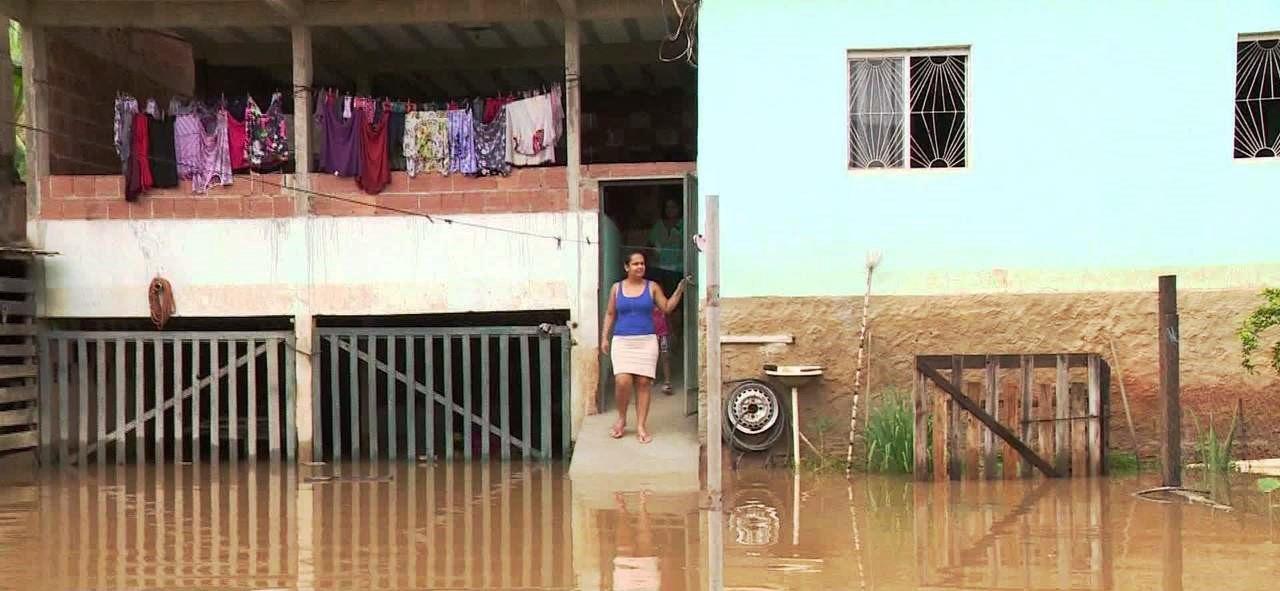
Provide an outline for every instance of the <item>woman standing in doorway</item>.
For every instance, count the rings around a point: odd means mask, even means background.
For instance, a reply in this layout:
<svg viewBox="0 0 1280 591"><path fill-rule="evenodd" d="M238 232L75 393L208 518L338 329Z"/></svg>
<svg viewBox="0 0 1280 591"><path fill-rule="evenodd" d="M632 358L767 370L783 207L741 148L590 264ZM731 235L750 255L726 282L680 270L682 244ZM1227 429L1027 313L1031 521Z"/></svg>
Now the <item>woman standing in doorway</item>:
<svg viewBox="0 0 1280 591"><path fill-rule="evenodd" d="M634 251L629 254L624 265L626 277L612 286L601 336L602 353L610 356L615 377L615 396L619 417L610 432L610 436L616 439L622 437L625 431L628 408L633 391L636 397L637 437L640 442L646 444L652 440L646 425L651 399L651 387L656 373L659 345L654 322L654 309L666 315L678 305L683 294L687 280L682 279L669 299L658 284L645 279L646 263L644 252Z"/></svg>

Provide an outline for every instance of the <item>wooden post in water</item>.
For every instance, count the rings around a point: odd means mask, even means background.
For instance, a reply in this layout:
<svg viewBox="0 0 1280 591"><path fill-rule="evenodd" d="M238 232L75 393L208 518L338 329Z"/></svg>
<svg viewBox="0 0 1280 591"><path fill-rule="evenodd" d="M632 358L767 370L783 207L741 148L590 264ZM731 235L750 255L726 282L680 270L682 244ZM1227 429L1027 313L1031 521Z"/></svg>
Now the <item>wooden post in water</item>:
<svg viewBox="0 0 1280 591"><path fill-rule="evenodd" d="M1163 429L1161 442L1162 486L1181 486L1181 424L1179 372L1179 341L1176 284L1176 275L1159 276L1158 308L1159 312L1159 406Z"/></svg>
<svg viewBox="0 0 1280 591"><path fill-rule="evenodd" d="M707 195L706 244L707 278L706 292L707 352L707 441L708 533L708 591L718 591L723 588L723 533L722 488L722 398L720 311L720 285L718 195Z"/></svg>

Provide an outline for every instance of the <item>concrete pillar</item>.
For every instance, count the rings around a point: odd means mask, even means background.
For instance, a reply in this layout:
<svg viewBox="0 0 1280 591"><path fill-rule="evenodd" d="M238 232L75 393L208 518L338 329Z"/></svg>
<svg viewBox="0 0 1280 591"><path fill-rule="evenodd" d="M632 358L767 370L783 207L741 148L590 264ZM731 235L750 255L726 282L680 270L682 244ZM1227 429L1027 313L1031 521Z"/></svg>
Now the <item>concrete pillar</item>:
<svg viewBox="0 0 1280 591"><path fill-rule="evenodd" d="M585 416L595 412L594 393L599 383L599 355L597 289L597 246L583 243L589 235L587 228L595 226L594 217L582 210L582 198L580 59L581 37L580 21L576 17L576 3L561 3L565 11L565 63L564 84L567 149L566 175L568 192L568 234L574 241L572 268L576 274L572 296L575 302L573 313L575 346L571 349L572 386L571 390L572 408L571 422L575 435Z"/></svg>
<svg viewBox="0 0 1280 591"><path fill-rule="evenodd" d="M313 58L311 29L303 25L295 25L291 27L292 47L292 76L294 91L294 122L293 155L295 162L295 185L303 189L310 189L310 179L311 151L310 144L312 119L309 111L314 102L311 88L313 84ZM310 212L310 199L308 193L295 193L295 211L301 213Z"/></svg>
<svg viewBox="0 0 1280 591"><path fill-rule="evenodd" d="M313 384L313 360L313 349L314 319L308 308L304 308L295 314L294 321L295 345L297 349L295 357L295 378L296 382L295 413L295 424L298 442L298 461L305 464L313 461L313 419L312 415L316 384Z"/></svg>
<svg viewBox="0 0 1280 591"><path fill-rule="evenodd" d="M27 142L26 162L27 176L27 218L34 218L39 216L41 195L40 190L41 182L49 175L49 137L46 132L49 128L48 105L48 45L47 30L42 26L23 26L22 36L23 46L23 79L26 121L31 128L26 132Z"/></svg>

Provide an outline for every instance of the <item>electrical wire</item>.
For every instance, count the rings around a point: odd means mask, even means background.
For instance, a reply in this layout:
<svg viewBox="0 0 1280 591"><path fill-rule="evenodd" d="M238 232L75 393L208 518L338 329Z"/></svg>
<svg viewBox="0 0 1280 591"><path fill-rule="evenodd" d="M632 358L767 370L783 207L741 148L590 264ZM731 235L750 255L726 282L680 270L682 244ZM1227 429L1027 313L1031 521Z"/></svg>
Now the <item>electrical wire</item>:
<svg viewBox="0 0 1280 591"><path fill-rule="evenodd" d="M701 0L669 0L676 15L677 20L676 27L672 30L665 6L667 0L659 0L663 15L664 25L666 29L666 37L659 43L659 61L670 63L681 61L687 61L692 67L697 68L697 26ZM683 45L678 54L673 57L668 56L668 44Z"/></svg>

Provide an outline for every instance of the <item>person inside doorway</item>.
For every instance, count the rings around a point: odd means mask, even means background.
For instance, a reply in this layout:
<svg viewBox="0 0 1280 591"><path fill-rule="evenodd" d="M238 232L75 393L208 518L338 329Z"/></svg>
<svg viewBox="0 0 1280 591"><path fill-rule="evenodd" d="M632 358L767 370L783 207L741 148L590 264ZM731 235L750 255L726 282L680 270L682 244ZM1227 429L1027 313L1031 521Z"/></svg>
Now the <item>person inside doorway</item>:
<svg viewBox="0 0 1280 591"><path fill-rule="evenodd" d="M649 270L651 279L657 281L665 289L672 290L683 275L683 256L684 232L680 202L673 198L669 198L663 201L661 216L650 228L647 235L647 243L656 253L655 265Z"/></svg>
<svg viewBox="0 0 1280 591"><path fill-rule="evenodd" d="M679 303L683 295L686 281L681 279L669 299L660 285L646 278L646 260L644 252L638 250L629 253L624 264L625 278L612 286L600 338L602 353L610 357L615 378L615 399L619 415L610 432L611 437L617 439L624 436L629 403L634 393L636 399L637 437L642 444L648 444L652 438L646 426L651 398L651 389L656 373L659 345L654 318L654 310L668 315Z"/></svg>

